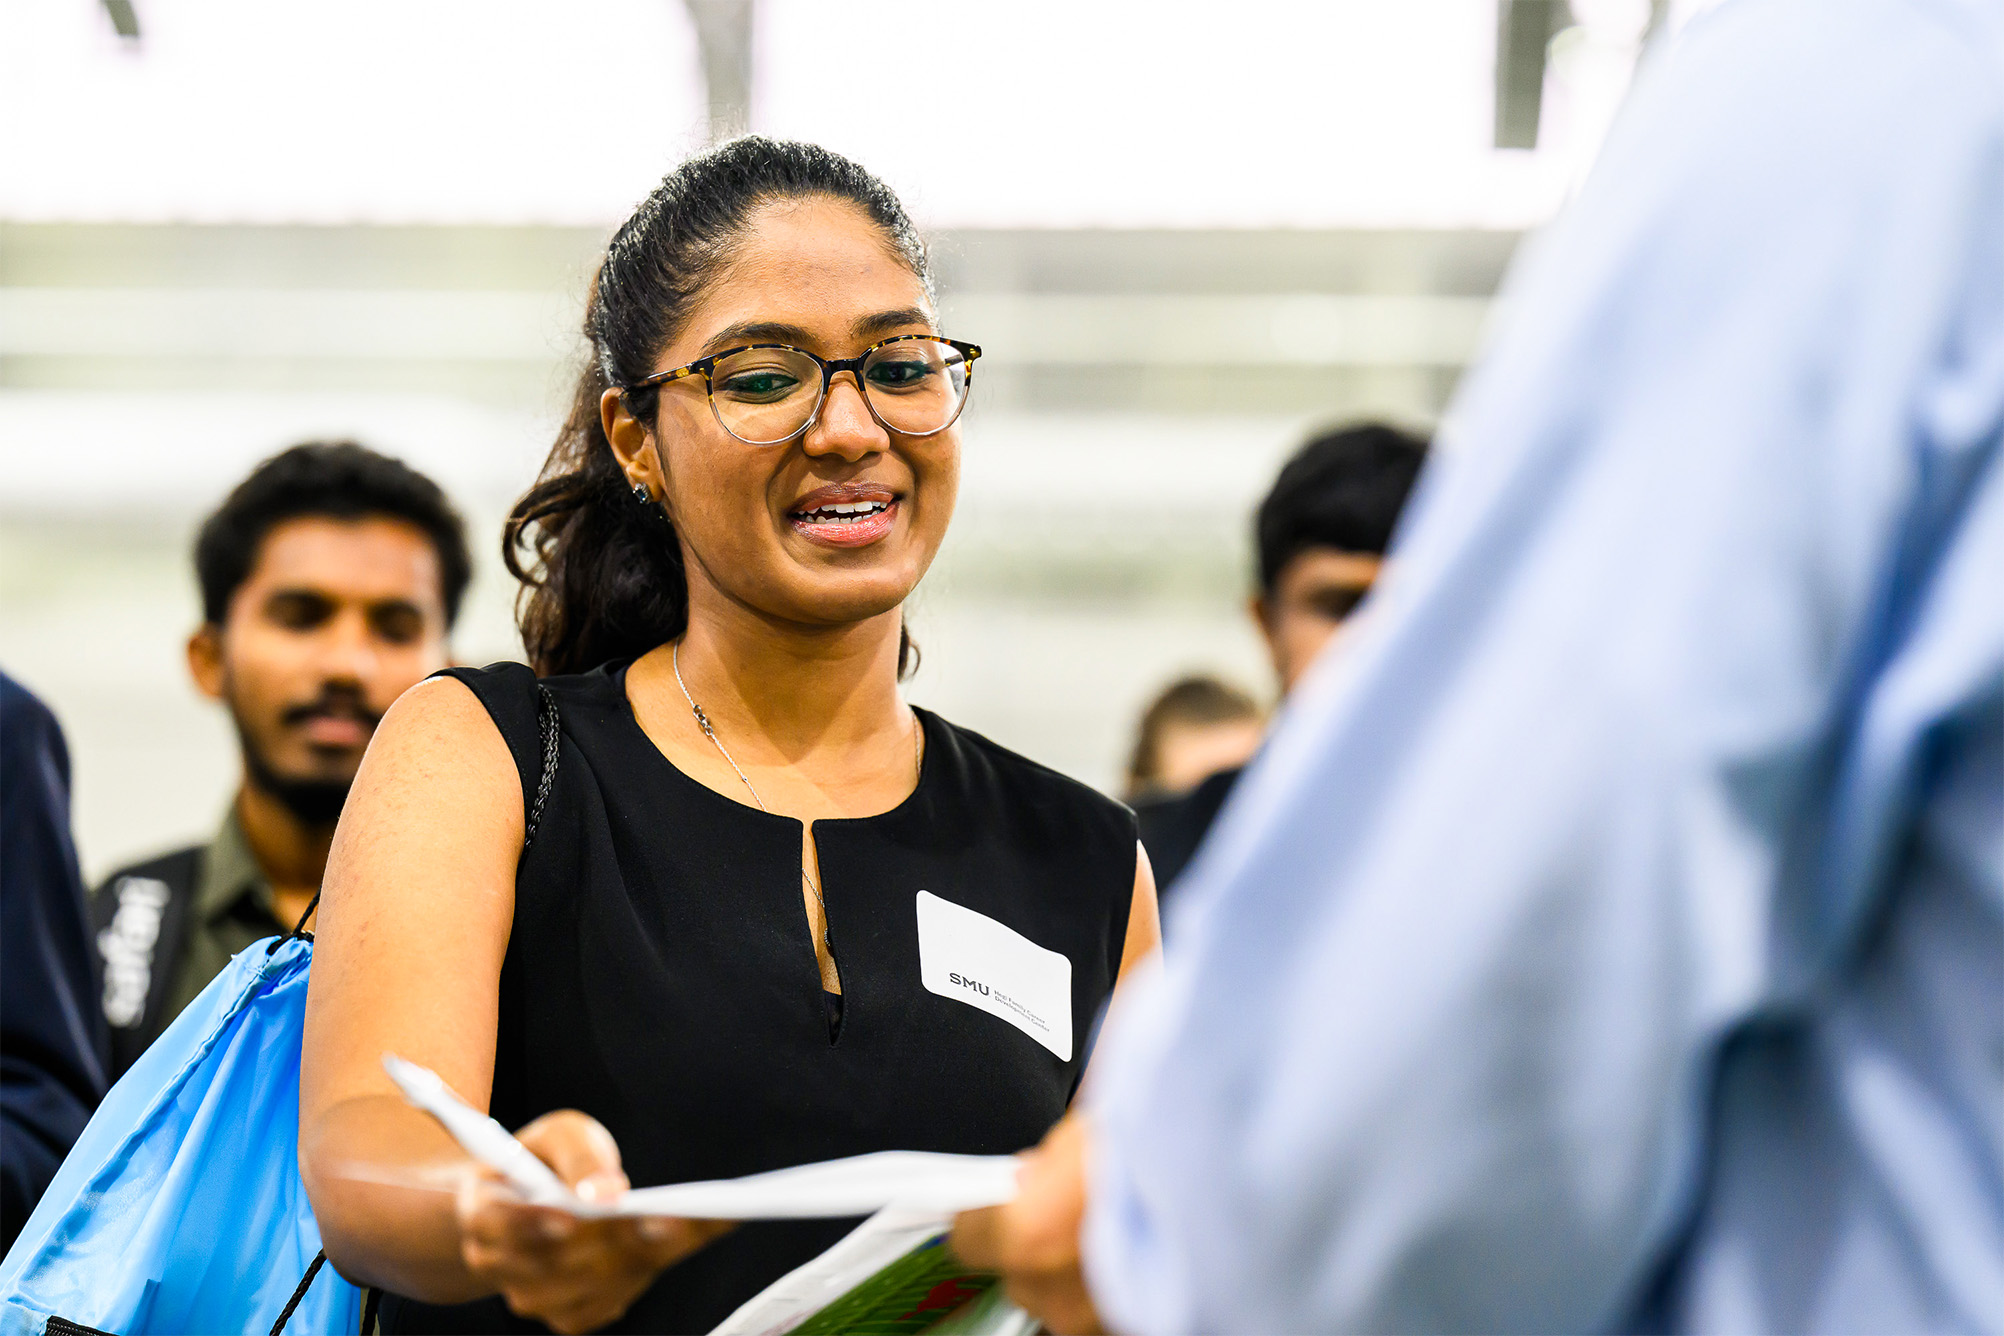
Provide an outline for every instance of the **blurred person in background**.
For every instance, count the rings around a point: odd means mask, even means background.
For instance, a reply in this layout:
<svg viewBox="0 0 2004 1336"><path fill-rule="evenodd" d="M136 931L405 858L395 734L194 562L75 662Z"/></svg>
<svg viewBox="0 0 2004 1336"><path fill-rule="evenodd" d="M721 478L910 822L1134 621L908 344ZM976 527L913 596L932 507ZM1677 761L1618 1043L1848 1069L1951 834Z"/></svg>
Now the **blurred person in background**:
<svg viewBox="0 0 2004 1336"><path fill-rule="evenodd" d="M1185 887L1177 948L1113 1008L1084 1105L1031 1162L1015 1205L963 1220L964 1255L1008 1268L1014 1289L1062 1331L1464 1331L1967 1332L2004 1330L2004 4L1997 0L1732 0L1698 16L1650 60L1585 187L1514 272L1487 350L1451 410L1438 462L1369 619L1303 682Z"/></svg>
<svg viewBox="0 0 2004 1336"><path fill-rule="evenodd" d="M1363 423L1330 431L1308 441L1286 462L1256 513L1254 523L1259 585L1247 605L1268 649L1283 700L1377 581L1397 523L1427 455L1428 441L1382 423Z"/></svg>
<svg viewBox="0 0 2004 1336"><path fill-rule="evenodd" d="M1282 701L1376 582L1400 515L1426 458L1428 442L1388 425L1368 422L1323 433L1306 442L1283 467L1254 517L1258 588L1248 601L1249 611L1266 644ZM1184 792L1140 796L1134 801L1141 835L1166 903L1169 892L1196 852L1258 745L1259 733L1243 729L1229 741L1250 740L1237 760L1219 765Z"/></svg>
<svg viewBox="0 0 2004 1336"><path fill-rule="evenodd" d="M544 471L508 521L524 640L534 664L457 669L409 693L387 716L342 817L320 913L301 1062L300 1166L330 1259L343 1275L385 1287L385 1331L709 1331L767 1285L839 1241L854 1220L757 1221L724 1235L714 1220L593 1220L529 1205L469 1160L437 1120L406 1102L381 1065L386 1050L425 1065L591 1199L640 1185L722 1178L885 1149L1005 1154L1036 1142L1068 1109L1084 1070L1089 1029L1119 976L1156 949L1154 888L1127 808L905 701L899 683L912 658L903 609L944 540L958 493L961 417L979 348L940 331L924 246L896 195L856 163L817 146L744 135L678 165L616 231L594 278L584 320L592 354Z"/></svg>
<svg viewBox="0 0 2004 1336"><path fill-rule="evenodd" d="M1242 767L1257 749L1265 727L1265 714L1250 694L1213 676L1197 675L1181 678L1160 692L1142 714L1135 747L1129 761L1124 798L1130 803L1182 795L1213 774Z"/></svg>
<svg viewBox="0 0 2004 1336"><path fill-rule="evenodd" d="M199 690L228 709L240 746L242 781L212 839L113 872L93 895L115 1080L244 946L294 927L320 887L337 818L378 721L398 695L449 662L448 636L471 573L461 518L435 483L396 460L346 442L299 444L260 464L203 524L193 552L205 620L187 641L188 666Z"/></svg>
<svg viewBox="0 0 2004 1336"><path fill-rule="evenodd" d="M69 757L61 729L47 707L13 680L0 673L0 1255L12 1244L107 1088L105 1024L96 1004L97 980L78 861L71 835Z"/></svg>

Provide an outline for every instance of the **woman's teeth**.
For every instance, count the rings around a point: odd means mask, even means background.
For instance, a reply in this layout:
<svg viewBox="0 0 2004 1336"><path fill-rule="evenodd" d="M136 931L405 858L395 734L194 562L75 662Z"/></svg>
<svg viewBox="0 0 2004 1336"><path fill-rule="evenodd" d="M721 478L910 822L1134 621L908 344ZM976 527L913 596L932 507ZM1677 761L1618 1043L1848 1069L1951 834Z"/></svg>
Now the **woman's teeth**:
<svg viewBox="0 0 2004 1336"><path fill-rule="evenodd" d="M888 502L868 502L828 504L800 514L811 523L851 523L887 509Z"/></svg>

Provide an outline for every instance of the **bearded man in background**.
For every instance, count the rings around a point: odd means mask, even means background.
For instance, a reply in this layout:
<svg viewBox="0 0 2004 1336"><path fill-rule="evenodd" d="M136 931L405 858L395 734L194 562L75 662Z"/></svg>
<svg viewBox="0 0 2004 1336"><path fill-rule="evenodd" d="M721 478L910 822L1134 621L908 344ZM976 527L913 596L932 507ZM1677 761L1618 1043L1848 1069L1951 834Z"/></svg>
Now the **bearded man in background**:
<svg viewBox="0 0 2004 1336"><path fill-rule="evenodd" d="M308 443L261 463L202 526L194 553L205 618L186 646L191 673L201 692L228 708L240 743L243 778L213 839L129 866L111 875L92 897L115 1080L243 947L298 925L317 893L342 805L379 718L402 692L449 662L448 636L471 573L462 521L435 483L401 463L351 443Z"/></svg>

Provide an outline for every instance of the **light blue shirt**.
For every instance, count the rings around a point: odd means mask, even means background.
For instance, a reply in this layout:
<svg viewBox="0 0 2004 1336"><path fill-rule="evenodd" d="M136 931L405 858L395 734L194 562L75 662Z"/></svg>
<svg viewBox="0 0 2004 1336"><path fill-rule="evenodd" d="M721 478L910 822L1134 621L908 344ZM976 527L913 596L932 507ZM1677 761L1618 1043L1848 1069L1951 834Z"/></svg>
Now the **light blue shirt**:
<svg viewBox="0 0 2004 1336"><path fill-rule="evenodd" d="M1584 191L1518 265L1486 355L1463 388L1381 591L1300 692L1187 877L1163 968L1117 1004L1097 1056L1086 1271L1108 1320L1131 1331L1579 1331L1641 1325L1743 1332L2004 1330L2004 137L2004 0L1725 0L1651 61Z"/></svg>

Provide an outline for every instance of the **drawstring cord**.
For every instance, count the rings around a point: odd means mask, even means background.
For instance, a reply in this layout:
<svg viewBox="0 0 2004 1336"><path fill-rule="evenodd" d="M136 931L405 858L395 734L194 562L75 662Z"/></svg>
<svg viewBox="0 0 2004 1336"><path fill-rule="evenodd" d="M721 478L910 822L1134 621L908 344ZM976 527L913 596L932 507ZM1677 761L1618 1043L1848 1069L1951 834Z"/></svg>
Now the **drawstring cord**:
<svg viewBox="0 0 2004 1336"><path fill-rule="evenodd" d="M287 942L296 939L311 943L314 939L314 934L306 929L305 925L313 916L321 897L320 891L316 890L295 926L285 935L275 939L267 949L268 956L276 952L278 948Z"/></svg>

